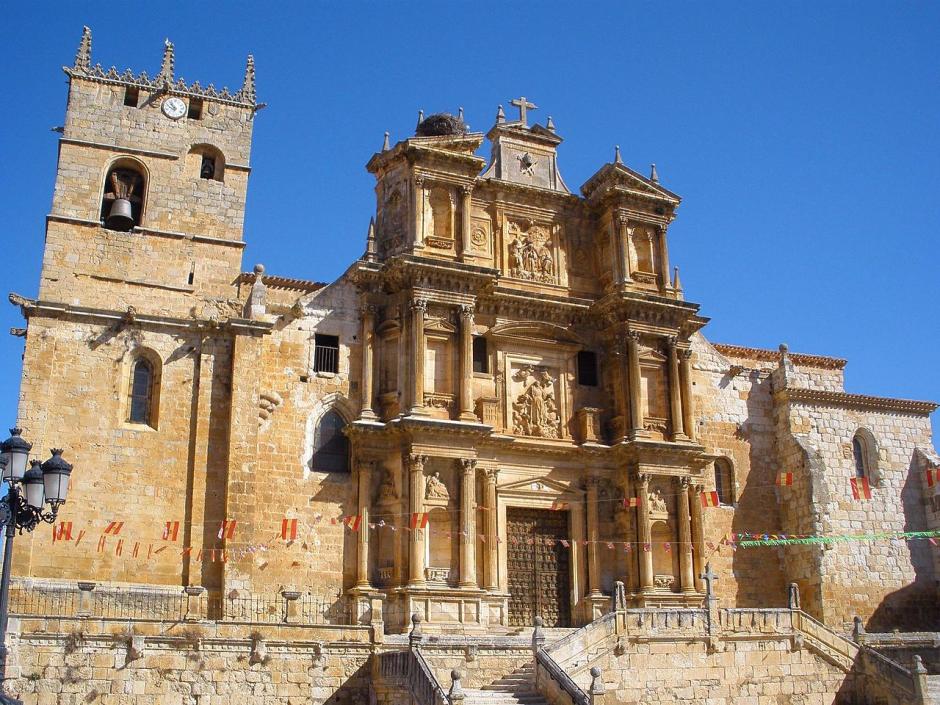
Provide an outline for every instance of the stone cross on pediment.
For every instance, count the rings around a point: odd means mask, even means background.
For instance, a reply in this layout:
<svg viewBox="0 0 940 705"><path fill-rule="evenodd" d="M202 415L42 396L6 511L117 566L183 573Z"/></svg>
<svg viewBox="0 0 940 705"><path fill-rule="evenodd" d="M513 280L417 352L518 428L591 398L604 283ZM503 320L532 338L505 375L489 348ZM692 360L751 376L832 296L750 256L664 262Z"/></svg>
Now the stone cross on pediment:
<svg viewBox="0 0 940 705"><path fill-rule="evenodd" d="M538 107L533 103L530 102L523 96L519 98L510 100L510 104L518 108L519 110L519 122L525 127L527 127L527 110L534 110Z"/></svg>
<svg viewBox="0 0 940 705"><path fill-rule="evenodd" d="M700 575L700 578L706 582L706 598L710 601L715 599L714 593L713 582L717 580L718 576L713 572L709 561L706 565L706 568L704 573Z"/></svg>

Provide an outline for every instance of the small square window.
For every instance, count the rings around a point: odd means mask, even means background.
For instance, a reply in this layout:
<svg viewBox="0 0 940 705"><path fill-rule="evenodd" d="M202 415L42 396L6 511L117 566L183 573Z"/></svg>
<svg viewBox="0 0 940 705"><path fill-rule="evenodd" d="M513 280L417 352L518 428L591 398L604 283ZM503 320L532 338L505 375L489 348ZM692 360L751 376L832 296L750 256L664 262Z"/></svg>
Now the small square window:
<svg viewBox="0 0 940 705"><path fill-rule="evenodd" d="M188 118L194 120L198 120L202 118L203 100L196 98L192 98L189 103L188 112Z"/></svg>
<svg viewBox="0 0 940 705"><path fill-rule="evenodd" d="M319 334L315 334L314 347L314 372L333 373L338 373L339 341L338 336Z"/></svg>
<svg viewBox="0 0 940 705"><path fill-rule="evenodd" d="M125 106L137 108L139 101L139 88L129 86L125 88L124 101Z"/></svg>
<svg viewBox="0 0 940 705"><path fill-rule="evenodd" d="M595 352L591 351L579 351L577 355L577 379L579 385L597 387L598 383L597 357Z"/></svg>

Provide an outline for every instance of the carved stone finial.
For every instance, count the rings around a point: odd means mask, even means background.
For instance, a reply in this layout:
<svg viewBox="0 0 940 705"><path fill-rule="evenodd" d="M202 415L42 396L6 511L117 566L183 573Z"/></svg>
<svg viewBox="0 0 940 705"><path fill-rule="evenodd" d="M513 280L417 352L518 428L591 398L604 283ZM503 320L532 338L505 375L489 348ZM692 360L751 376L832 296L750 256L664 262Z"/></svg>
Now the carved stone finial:
<svg viewBox="0 0 940 705"><path fill-rule="evenodd" d="M89 26L84 26L81 39L75 56L74 69L86 72L91 69L92 34Z"/></svg>
<svg viewBox="0 0 940 705"><path fill-rule="evenodd" d="M681 291L682 289L681 283L679 275L679 266L674 266L674 273L672 286L675 291Z"/></svg>
<svg viewBox="0 0 940 705"><path fill-rule="evenodd" d="M780 353L779 365L777 366L784 368L790 366L790 360L788 352L789 350L787 343L781 343L778 348Z"/></svg>
<svg viewBox="0 0 940 705"><path fill-rule="evenodd" d="M650 180L655 183L659 183L659 178L655 162L650 165L651 167Z"/></svg>
<svg viewBox="0 0 940 705"><path fill-rule="evenodd" d="M265 269L261 263L255 265L253 269L254 275L254 281L251 288L246 308L247 317L251 319L260 319L266 314L266 288L263 282L263 276Z"/></svg>
<svg viewBox="0 0 940 705"><path fill-rule="evenodd" d="M464 108L459 106L458 111L458 119L462 121L463 121L464 117Z"/></svg>
<svg viewBox="0 0 940 705"><path fill-rule="evenodd" d="M465 695L462 689L459 670L453 669L450 674L452 682L448 694L448 698L451 704L454 705L455 703L464 701Z"/></svg>
<svg viewBox="0 0 940 705"><path fill-rule="evenodd" d="M416 612L411 615L412 629L409 635L409 644L412 649L416 648L420 644L423 639L421 627L422 616L417 612Z"/></svg>
<svg viewBox="0 0 940 705"><path fill-rule="evenodd" d="M601 669L595 666L590 669L590 674L592 678L589 690L589 693L594 700L593 696L602 695L606 692L605 684L601 677Z"/></svg>
<svg viewBox="0 0 940 705"><path fill-rule="evenodd" d="M794 582L789 584L788 589L788 605L790 609L801 609L799 587L797 583Z"/></svg>
<svg viewBox="0 0 940 705"><path fill-rule="evenodd" d="M367 234L367 241L366 245L365 258L370 261L374 260L376 253L375 221L376 220L372 216L369 224Z"/></svg>
<svg viewBox="0 0 940 705"><path fill-rule="evenodd" d="M502 105L499 105L497 110L496 121L498 123L505 123L505 115L504 110Z"/></svg>
<svg viewBox="0 0 940 705"><path fill-rule="evenodd" d="M389 131L384 131L384 137L382 149L383 152L390 150L390 135Z"/></svg>
<svg viewBox="0 0 940 705"><path fill-rule="evenodd" d="M557 131L556 130L554 122L552 116L548 116L547 118L546 127L549 131L553 133Z"/></svg>
<svg viewBox="0 0 940 705"><path fill-rule="evenodd" d="M168 40L170 39L165 39L163 57L160 71L156 77L159 82L168 83L172 83L174 79L175 62L174 47L173 43Z"/></svg>
<svg viewBox="0 0 940 705"><path fill-rule="evenodd" d="M424 120L424 113L423 109L419 109L418 114L417 122L416 124L416 128L421 125L421 124Z"/></svg>
<svg viewBox="0 0 940 705"><path fill-rule="evenodd" d="M620 147L619 145L615 145L615 157L614 164L623 164Z"/></svg>
<svg viewBox="0 0 940 705"><path fill-rule="evenodd" d="M242 87L240 93L242 100L251 103L256 103L255 68L253 55L249 54L247 58L245 73Z"/></svg>

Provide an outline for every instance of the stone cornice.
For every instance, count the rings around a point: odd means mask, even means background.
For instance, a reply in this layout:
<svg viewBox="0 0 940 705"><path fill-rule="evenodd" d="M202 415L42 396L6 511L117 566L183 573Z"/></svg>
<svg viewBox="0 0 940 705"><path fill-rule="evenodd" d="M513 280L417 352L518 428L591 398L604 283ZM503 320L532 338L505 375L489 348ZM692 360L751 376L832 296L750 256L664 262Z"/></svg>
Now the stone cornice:
<svg viewBox="0 0 940 705"><path fill-rule="evenodd" d="M328 283L299 279L289 278L271 275L262 275L262 282L265 286L277 289L282 289L300 291L307 293L319 290L329 285ZM242 272L237 279L235 283L251 285L255 280L255 274L248 272Z"/></svg>
<svg viewBox="0 0 940 705"><path fill-rule="evenodd" d="M244 241L196 234L190 234L173 231L158 230L150 227L135 226L129 231L106 230L100 221L57 214L50 214L46 216L47 222L56 222L95 228L101 228L111 234L119 236L148 235L167 238L193 241L239 248L245 248L246 244Z"/></svg>
<svg viewBox="0 0 940 705"><path fill-rule="evenodd" d="M850 408L900 413L927 416L940 406L934 402L880 397L842 392L802 388L786 388L775 392L775 398L785 401L822 406Z"/></svg>
<svg viewBox="0 0 940 705"><path fill-rule="evenodd" d="M781 355L779 351L728 344L716 343L710 343L722 355L765 362L778 362ZM792 363L796 366L838 370L844 369L847 360L833 357L817 355L787 352L788 356Z"/></svg>

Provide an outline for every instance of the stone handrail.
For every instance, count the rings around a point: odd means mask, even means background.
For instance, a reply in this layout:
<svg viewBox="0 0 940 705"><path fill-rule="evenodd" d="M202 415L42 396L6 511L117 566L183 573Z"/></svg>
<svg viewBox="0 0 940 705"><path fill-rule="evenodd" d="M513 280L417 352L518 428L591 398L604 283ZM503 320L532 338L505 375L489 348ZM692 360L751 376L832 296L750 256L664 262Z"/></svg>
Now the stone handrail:
<svg viewBox="0 0 940 705"><path fill-rule="evenodd" d="M582 690L566 672L543 647L536 647L535 652L536 683L546 684L546 678L553 682L557 687L570 701L574 705L591 705L591 697ZM549 690L544 684L540 691ZM557 700L552 698L553 703Z"/></svg>
<svg viewBox="0 0 940 705"><path fill-rule="evenodd" d="M406 687L418 705L450 705L450 700L418 649L401 651L380 653L375 655L378 662L378 675L387 680L395 681Z"/></svg>

